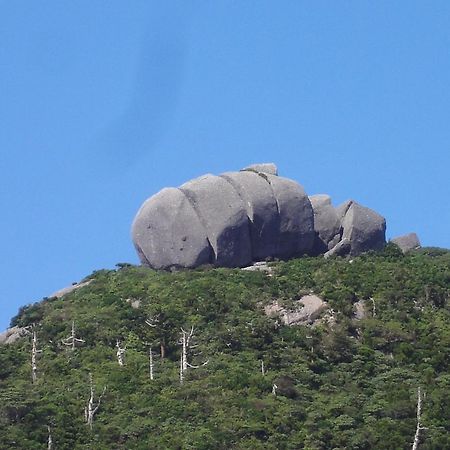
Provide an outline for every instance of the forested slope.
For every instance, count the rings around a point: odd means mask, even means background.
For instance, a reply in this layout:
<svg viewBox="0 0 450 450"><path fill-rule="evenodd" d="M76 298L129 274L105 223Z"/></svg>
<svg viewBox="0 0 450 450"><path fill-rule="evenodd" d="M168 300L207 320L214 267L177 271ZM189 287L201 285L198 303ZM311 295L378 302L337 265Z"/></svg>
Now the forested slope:
<svg viewBox="0 0 450 450"><path fill-rule="evenodd" d="M170 273L122 264L115 270L100 270L87 277L92 283L60 298L50 298L21 309L11 324L29 328L29 334L13 344L0 346L0 449L46 449L50 447L54 449L401 449L411 448L416 428L417 389L423 389L421 449L450 449L450 251L428 248L405 255L392 245L383 251L348 259L303 258L273 264L273 276L261 272L208 268ZM313 326L287 326L265 315L263 306L276 300L287 307L310 291L322 297L332 309L328 321L320 321ZM187 350L183 384L179 381L182 328L188 332L195 330ZM90 396L90 375L95 389L92 407L101 402L93 417L92 428L86 423L85 412ZM31 358L33 332L36 336L36 381L32 382ZM357 321L354 314L354 303L364 301L365 317ZM83 341L70 346L72 321L75 326L75 337ZM153 353L153 380L149 372L149 347ZM124 366L119 365L117 343L124 352Z"/></svg>

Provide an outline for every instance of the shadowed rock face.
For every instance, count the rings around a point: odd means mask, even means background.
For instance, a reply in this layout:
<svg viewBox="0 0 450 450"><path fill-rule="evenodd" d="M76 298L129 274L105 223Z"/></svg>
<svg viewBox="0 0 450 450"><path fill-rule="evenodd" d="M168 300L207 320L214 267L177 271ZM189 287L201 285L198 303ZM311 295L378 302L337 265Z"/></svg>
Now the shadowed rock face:
<svg viewBox="0 0 450 450"><path fill-rule="evenodd" d="M292 180L277 176L277 168L273 163L251 165L239 172L228 172L218 176L208 174L190 181L177 188L166 188L145 201L136 216L132 226L132 239L142 263L156 269L181 268L191 268L210 263L221 267L243 267L253 262L275 257L285 259L303 254L354 255L368 250L382 248L385 243L385 220L375 212L351 200L336 208L332 206L330 197L326 195L307 196L302 186Z"/></svg>
<svg viewBox="0 0 450 450"><path fill-rule="evenodd" d="M267 175L267 179L271 187L277 203L280 223L277 237L277 256L281 258L287 258L297 255L311 253L314 240L314 220L312 206L302 186L292 180L272 175Z"/></svg>
<svg viewBox="0 0 450 450"><path fill-rule="evenodd" d="M341 221L336 210L332 205L330 196L323 194L309 196L314 212L314 222L315 238L313 250L313 253L317 255L332 249L340 240L341 234Z"/></svg>
<svg viewBox="0 0 450 450"><path fill-rule="evenodd" d="M215 254L215 262L218 266L229 267L238 267L248 264L252 259L248 221L246 209L242 200L231 184L221 177L208 174L183 184L180 189L186 196L192 205L206 231L206 234ZM188 228L185 232L191 232Z"/></svg>
<svg viewBox="0 0 450 450"><path fill-rule="evenodd" d="M280 224L277 203L270 185L265 178L257 173L250 171L243 171L239 172L229 172L221 175L226 181L230 183L238 194L242 201L249 221L249 229L252 253L252 260L262 260L269 256L277 255L278 251L277 242L274 236L277 236Z"/></svg>

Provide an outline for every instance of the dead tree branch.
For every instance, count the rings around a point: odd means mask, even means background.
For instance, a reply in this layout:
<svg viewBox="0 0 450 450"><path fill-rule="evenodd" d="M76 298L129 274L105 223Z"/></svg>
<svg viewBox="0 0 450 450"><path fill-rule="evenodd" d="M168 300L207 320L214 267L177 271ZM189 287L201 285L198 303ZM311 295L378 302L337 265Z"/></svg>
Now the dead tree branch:
<svg viewBox="0 0 450 450"><path fill-rule="evenodd" d="M96 405L94 404L95 392L93 382L92 373L89 373L90 393L90 397L87 405L85 408L85 419L88 426L92 429L95 414L96 414L100 406L102 398L106 391L107 387L104 387L102 393L99 397Z"/></svg>
<svg viewBox="0 0 450 450"><path fill-rule="evenodd" d="M76 337L75 327L75 323L76 322L72 321L71 333L67 338L63 339L62 338L62 343L67 346L71 346L70 347L73 352L75 349L76 344L79 343L81 344L85 342L84 340Z"/></svg>

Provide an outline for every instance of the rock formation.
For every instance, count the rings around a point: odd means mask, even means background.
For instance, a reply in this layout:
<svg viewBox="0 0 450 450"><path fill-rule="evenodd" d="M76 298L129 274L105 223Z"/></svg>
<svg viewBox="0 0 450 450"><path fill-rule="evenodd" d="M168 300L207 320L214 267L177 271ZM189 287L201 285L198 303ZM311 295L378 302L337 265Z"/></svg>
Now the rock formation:
<svg viewBox="0 0 450 450"><path fill-rule="evenodd" d="M295 181L278 176L277 167L272 163L250 165L238 172L228 172L217 176L208 174L187 182L178 188L165 188L145 201L135 217L132 227L132 236L135 247L142 263L155 269L192 268L205 264L212 264L223 267L245 267L253 262L273 258L285 259L303 255L355 255L373 249L381 249L385 243L385 220L379 214L351 200L334 209L329 195L307 196L302 186Z"/></svg>
<svg viewBox="0 0 450 450"><path fill-rule="evenodd" d="M316 295L312 294L303 296L295 302L293 309L288 309L281 306L277 301L265 306L264 311L267 316L271 317L278 316L282 323L289 326L303 324L313 324L328 307L326 302Z"/></svg>
<svg viewBox="0 0 450 450"><path fill-rule="evenodd" d="M342 232L341 221L336 210L332 205L330 196L322 194L309 196L314 212L314 229L316 233L313 250L314 254L318 255L332 249L340 241Z"/></svg>
<svg viewBox="0 0 450 450"><path fill-rule="evenodd" d="M29 332L28 328L14 326L10 328L1 333L0 334L0 345L7 344L5 345L11 344L15 342L21 338L29 334Z"/></svg>
<svg viewBox="0 0 450 450"><path fill-rule="evenodd" d="M408 233L410 234L403 235L392 239L391 242L395 244L401 249L403 253L406 253L411 250L417 249L421 247L420 241L416 233Z"/></svg>

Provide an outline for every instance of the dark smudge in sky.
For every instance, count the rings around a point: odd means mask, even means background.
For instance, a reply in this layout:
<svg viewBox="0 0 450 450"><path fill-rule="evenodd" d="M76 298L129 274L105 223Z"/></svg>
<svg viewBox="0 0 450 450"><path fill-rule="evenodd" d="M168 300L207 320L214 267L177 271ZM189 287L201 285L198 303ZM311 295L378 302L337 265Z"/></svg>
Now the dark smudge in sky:
<svg viewBox="0 0 450 450"><path fill-rule="evenodd" d="M101 159L105 158L106 167L113 170L127 168L146 154L154 151L160 140L169 129L176 110L184 75L184 64L187 51L186 24L186 15L167 15L150 18L148 29L141 42L141 47L128 108L108 125L106 129L94 144L96 152Z"/></svg>

